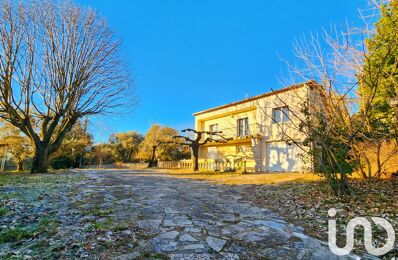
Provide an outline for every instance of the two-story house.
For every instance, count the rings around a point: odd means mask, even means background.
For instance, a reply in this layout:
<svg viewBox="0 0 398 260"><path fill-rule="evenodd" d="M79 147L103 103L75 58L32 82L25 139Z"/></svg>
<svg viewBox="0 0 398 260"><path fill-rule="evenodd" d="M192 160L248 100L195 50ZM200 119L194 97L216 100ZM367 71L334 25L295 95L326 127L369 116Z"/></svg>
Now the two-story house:
<svg viewBox="0 0 398 260"><path fill-rule="evenodd" d="M222 135L230 140L225 143L210 142L200 147L199 160L232 161L244 161L248 170L259 172L301 172L311 170L311 160L303 159L305 155L302 146L292 143L286 143L287 137L293 138L295 142L300 143L305 139L305 135L297 128L302 116L301 110L304 102L313 102L315 95L319 89L319 85L314 80L273 91L195 113L195 129L199 131L222 131Z"/></svg>

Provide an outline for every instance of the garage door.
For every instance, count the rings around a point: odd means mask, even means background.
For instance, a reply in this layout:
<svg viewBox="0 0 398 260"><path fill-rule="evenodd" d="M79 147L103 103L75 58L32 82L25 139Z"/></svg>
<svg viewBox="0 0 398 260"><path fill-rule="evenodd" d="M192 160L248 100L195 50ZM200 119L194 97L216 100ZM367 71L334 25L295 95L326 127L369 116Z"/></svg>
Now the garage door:
<svg viewBox="0 0 398 260"><path fill-rule="evenodd" d="M293 144L289 145L284 142L273 142L267 144L267 151L266 149L267 157L267 172L296 172L301 171L300 148Z"/></svg>

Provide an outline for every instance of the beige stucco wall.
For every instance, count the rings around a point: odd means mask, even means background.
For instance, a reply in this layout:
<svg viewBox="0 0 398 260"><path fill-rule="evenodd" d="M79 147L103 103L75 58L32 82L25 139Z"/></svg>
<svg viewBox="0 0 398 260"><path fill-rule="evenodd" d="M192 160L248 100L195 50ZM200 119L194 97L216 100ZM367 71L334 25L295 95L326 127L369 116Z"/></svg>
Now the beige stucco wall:
<svg viewBox="0 0 398 260"><path fill-rule="evenodd" d="M201 130L209 131L210 129L210 125L217 124L218 124L219 130L223 130L223 136L227 136L228 137L232 135L235 136L236 134L237 121L242 118L246 118L247 117L249 121L249 124L257 122L256 121L256 110L254 107L253 110L229 115L226 115L220 118L210 119L202 121L201 126Z"/></svg>
<svg viewBox="0 0 398 260"><path fill-rule="evenodd" d="M211 156L216 149L217 158L225 158L233 160L233 159L242 158L246 158L248 159L253 158L253 151L251 143L240 143L242 144L224 145L211 145L202 147L203 149L202 148L203 153L201 154L201 158L206 159L217 159Z"/></svg>

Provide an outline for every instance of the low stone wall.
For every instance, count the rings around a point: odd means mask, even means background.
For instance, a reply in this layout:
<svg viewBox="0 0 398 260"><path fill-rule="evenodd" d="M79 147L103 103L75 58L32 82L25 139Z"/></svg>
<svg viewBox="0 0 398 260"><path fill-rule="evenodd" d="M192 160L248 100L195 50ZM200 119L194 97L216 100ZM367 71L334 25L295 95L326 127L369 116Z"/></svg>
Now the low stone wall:
<svg viewBox="0 0 398 260"><path fill-rule="evenodd" d="M84 169L108 169L117 168L115 164L107 164L99 165L95 164L97 165L82 165L81 168Z"/></svg>
<svg viewBox="0 0 398 260"><path fill-rule="evenodd" d="M117 163L116 166L117 168L121 168L136 169L141 169L146 168L148 167L148 163L146 162L142 162L144 163Z"/></svg>
<svg viewBox="0 0 398 260"><path fill-rule="evenodd" d="M180 161L165 161L163 162L161 161L157 163L157 167L163 169L179 169L181 168L181 164Z"/></svg>

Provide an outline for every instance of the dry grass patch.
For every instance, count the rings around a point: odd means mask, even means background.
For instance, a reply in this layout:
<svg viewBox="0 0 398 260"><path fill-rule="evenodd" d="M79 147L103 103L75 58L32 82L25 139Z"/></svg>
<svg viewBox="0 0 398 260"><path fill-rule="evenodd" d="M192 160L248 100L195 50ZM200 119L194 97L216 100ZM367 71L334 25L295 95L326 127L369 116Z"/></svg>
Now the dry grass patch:
<svg viewBox="0 0 398 260"><path fill-rule="evenodd" d="M170 176L177 178L181 178L207 181L219 184L234 185L255 185L274 184L278 184L290 182L299 182L318 181L322 178L315 174L309 173L274 173L270 174L248 173L245 174L241 173L229 173L207 172L189 172L186 170L165 170L161 172L165 172Z"/></svg>

